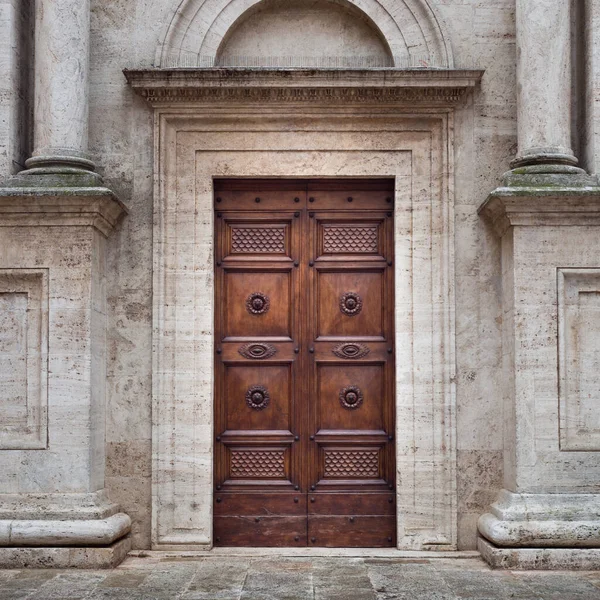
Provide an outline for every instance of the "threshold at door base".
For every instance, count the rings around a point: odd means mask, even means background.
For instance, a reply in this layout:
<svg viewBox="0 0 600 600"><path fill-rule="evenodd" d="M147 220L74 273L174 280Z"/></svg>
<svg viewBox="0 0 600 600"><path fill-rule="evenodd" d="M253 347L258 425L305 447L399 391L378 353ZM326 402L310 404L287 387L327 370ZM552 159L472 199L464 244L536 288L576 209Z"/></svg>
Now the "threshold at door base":
<svg viewBox="0 0 600 600"><path fill-rule="evenodd" d="M438 550L410 551L391 548L293 548L277 547L273 548L249 547L221 547L210 550L172 550L166 551L156 550L152 551L136 550L129 553L129 557L148 558L158 560L177 558L200 558L208 556L237 556L268 557L272 556L281 557L348 557L416 559L461 558L459 559L480 558L480 553L476 551L458 551Z"/></svg>

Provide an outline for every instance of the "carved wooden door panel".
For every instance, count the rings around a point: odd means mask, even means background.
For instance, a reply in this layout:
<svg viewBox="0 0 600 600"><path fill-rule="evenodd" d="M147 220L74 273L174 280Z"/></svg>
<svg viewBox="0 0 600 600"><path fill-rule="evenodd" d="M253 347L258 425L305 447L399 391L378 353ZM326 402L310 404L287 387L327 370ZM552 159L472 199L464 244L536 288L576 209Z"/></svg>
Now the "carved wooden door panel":
<svg viewBox="0 0 600 600"><path fill-rule="evenodd" d="M393 363L393 252L392 183L386 182L236 181L216 182L216 295L215 474L214 530L216 545L283 546L392 546L395 542Z"/></svg>

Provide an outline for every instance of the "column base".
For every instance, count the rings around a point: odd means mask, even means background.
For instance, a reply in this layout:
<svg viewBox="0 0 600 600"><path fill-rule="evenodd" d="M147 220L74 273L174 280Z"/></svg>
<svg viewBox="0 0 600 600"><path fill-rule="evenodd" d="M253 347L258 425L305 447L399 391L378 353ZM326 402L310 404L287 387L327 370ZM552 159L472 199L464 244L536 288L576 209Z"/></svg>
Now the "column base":
<svg viewBox="0 0 600 600"><path fill-rule="evenodd" d="M3 183L2 187L7 188L56 188L61 189L94 187L98 187L103 185L103 179L99 174L92 171L81 168L66 166L49 166L45 167L33 168L25 170L10 178Z"/></svg>
<svg viewBox="0 0 600 600"><path fill-rule="evenodd" d="M511 168L516 168L531 165L562 165L575 166L578 164L578 160L575 156L570 148L554 147L539 147L530 149L516 157L510 164Z"/></svg>
<svg viewBox="0 0 600 600"><path fill-rule="evenodd" d="M131 546L129 534L131 529L131 520L128 515L118 512L118 506L110 502L103 490L95 493L56 494L0 494L0 568L45 567L60 568L67 567L102 568L114 566L124 559Z"/></svg>
<svg viewBox="0 0 600 600"><path fill-rule="evenodd" d="M596 176L589 175L582 169L574 166L557 164L545 164L543 165L534 165L518 167L508 172L503 175L503 186L508 187L540 187L545 189L540 191L548 190L554 188L571 188L594 187L598 187L598 180Z"/></svg>
<svg viewBox="0 0 600 600"><path fill-rule="evenodd" d="M495 503L491 505L490 512L481 516L478 522L478 530L481 535L496 546L506 548L589 548L600 549L600 495L571 493L549 494L515 493L502 489Z"/></svg>
<svg viewBox="0 0 600 600"><path fill-rule="evenodd" d="M492 568L518 570L600 570L600 548L508 548L496 546L484 538L478 537L477 548L483 558Z"/></svg>
<svg viewBox="0 0 600 600"><path fill-rule="evenodd" d="M131 548L131 537L127 536L105 547L0 547L0 568L9 569L34 568L73 568L94 569L113 568L119 565L126 557Z"/></svg>

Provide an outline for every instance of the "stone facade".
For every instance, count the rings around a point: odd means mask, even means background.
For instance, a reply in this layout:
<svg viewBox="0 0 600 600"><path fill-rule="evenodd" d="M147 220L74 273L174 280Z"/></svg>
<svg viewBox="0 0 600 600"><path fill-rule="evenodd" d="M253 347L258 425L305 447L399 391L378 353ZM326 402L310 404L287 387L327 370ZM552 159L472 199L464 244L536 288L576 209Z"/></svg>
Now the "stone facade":
<svg viewBox="0 0 600 600"><path fill-rule="evenodd" d="M598 156L598 3L545 0L321 0L309 10L293 0L38 0L34 3L0 0L0 75L0 309L0 563L109 566L133 549L204 550L212 548L213 232L212 183L213 177L391 177L395 178L397 494L399 549L478 549L494 566L600 565L600 422L597 416L600 278Z"/></svg>

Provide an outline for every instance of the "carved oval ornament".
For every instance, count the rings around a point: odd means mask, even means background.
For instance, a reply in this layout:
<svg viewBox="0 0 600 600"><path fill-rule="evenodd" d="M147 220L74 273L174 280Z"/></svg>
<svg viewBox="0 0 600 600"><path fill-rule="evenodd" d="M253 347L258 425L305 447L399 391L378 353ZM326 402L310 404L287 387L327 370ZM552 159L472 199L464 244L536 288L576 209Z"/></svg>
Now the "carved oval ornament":
<svg viewBox="0 0 600 600"><path fill-rule="evenodd" d="M359 314L362 310L363 302L359 295L354 292L346 292L341 296L340 301L340 309L342 313L348 316L355 316Z"/></svg>
<svg viewBox="0 0 600 600"><path fill-rule="evenodd" d="M269 310L270 306L270 301L268 296L260 292L254 292L249 295L246 301L246 305L247 311L251 314L257 315L264 314Z"/></svg>
<svg viewBox="0 0 600 600"><path fill-rule="evenodd" d="M367 346L359 343L343 343L336 346L332 349L333 354L340 358L353 359L359 359L369 354L370 350Z"/></svg>
<svg viewBox="0 0 600 600"><path fill-rule="evenodd" d="M238 349L239 354L245 358L252 359L264 359L272 357L276 353L276 349L273 345L264 343L250 343L242 346Z"/></svg>
<svg viewBox="0 0 600 600"><path fill-rule="evenodd" d="M354 410L360 407L363 402L363 396L362 391L358 387L353 385L343 388L340 392L339 396L341 404L345 409Z"/></svg>
<svg viewBox="0 0 600 600"><path fill-rule="evenodd" d="M270 401L270 397L268 391L265 387L258 385L254 385L247 390L246 395L246 402L248 406L252 409L257 410L262 410L267 407Z"/></svg>

